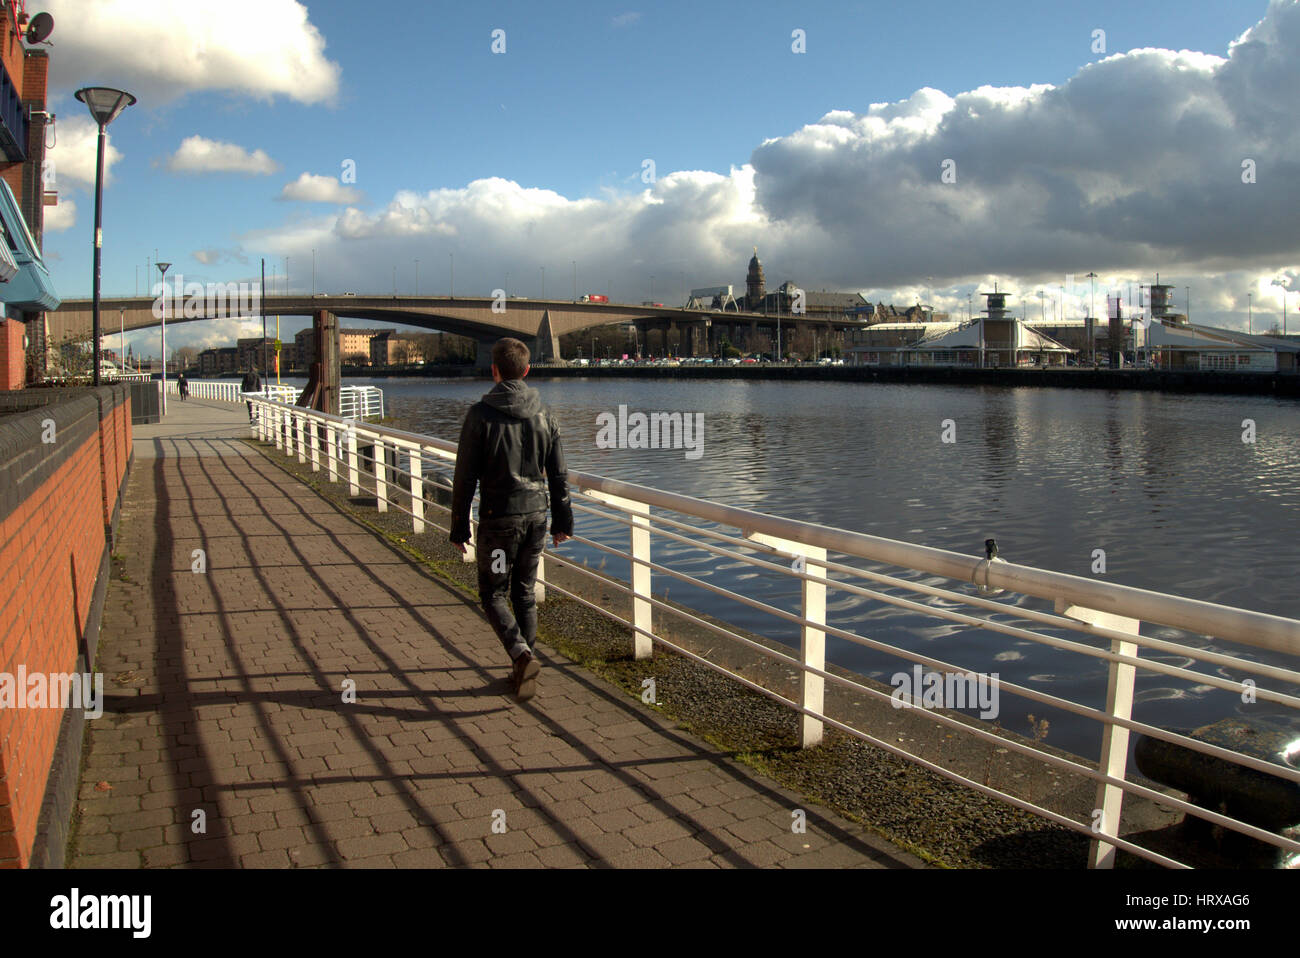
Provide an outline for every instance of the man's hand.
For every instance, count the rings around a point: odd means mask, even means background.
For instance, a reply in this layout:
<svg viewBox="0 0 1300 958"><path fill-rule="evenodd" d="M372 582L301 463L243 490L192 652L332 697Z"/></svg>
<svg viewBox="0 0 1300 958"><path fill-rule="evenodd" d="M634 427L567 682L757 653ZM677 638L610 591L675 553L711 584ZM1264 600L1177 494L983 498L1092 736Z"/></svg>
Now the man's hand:
<svg viewBox="0 0 1300 958"><path fill-rule="evenodd" d="M553 545L557 547L562 543L572 538L570 535L560 534L555 534L553 537Z"/></svg>
<svg viewBox="0 0 1300 958"><path fill-rule="evenodd" d="M466 547L464 543L458 543L452 542L453 546L458 549L462 556L466 555Z"/></svg>

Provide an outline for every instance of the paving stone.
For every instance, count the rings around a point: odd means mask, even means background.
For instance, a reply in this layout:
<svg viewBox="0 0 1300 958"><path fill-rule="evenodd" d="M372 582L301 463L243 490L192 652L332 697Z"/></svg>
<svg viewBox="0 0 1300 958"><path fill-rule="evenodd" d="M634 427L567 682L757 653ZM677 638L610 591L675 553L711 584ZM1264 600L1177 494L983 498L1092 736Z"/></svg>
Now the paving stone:
<svg viewBox="0 0 1300 958"><path fill-rule="evenodd" d="M789 812L798 799L763 782L631 698L604 687L557 654L543 648L543 695L525 707L512 700L499 644L477 608L373 532L308 491L276 464L285 458L272 447L246 445L247 417L243 406L206 401L170 410L165 425L136 427L136 461L128 480L116 552L128 557L133 581L111 580L105 600L98 665L111 678L132 673L140 711L109 713L89 727L72 867L441 867L874 867L910 859L848 822L819 813L846 841L789 834ZM210 550L208 576L179 575L198 546ZM208 834L196 837L188 831L195 808L207 812ZM344 677L359 683L356 705L341 701ZM505 809L508 832L491 832L494 810Z"/></svg>

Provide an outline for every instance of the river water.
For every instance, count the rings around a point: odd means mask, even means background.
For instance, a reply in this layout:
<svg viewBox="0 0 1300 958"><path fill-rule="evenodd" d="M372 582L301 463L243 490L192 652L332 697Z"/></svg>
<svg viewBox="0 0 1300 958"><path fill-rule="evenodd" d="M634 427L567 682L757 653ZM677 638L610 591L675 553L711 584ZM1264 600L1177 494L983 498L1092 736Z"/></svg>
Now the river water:
<svg viewBox="0 0 1300 958"><path fill-rule="evenodd" d="M791 518L972 554L992 535L1009 561L1291 617L1300 616L1300 403L1262 398L1055 389L746 381L649 381L591 378L533 382L559 420L569 467ZM850 594L831 592L827 619L833 625L1093 706L1105 707L1105 662L1006 636L918 615ZM1139 671L1136 718L1156 724L1190 728L1232 714L1256 714L1300 729L1300 717L1268 703L1243 704L1237 694ZM455 441L465 412L491 385L483 381L372 380L385 391L386 410L398 427ZM630 411L703 414L701 450L598 448L598 416L617 413L621 404ZM656 538L654 560L796 612L798 583ZM1003 693L999 719L1006 728L1028 733L1028 712L1050 719L1047 743L1095 758L1101 735L1097 724ZM796 626L673 581L669 597L771 638L797 645ZM886 682L910 663L830 637L829 660ZM626 531L579 516L579 532L626 548ZM1232 649L1260 660L1296 667L1297 659L1249 649ZM600 562L597 551L567 543L561 553ZM1207 671L1184 657L1152 654L1152 658ZM1254 421L1254 442L1243 442L1243 420ZM606 569L626 579L626 562ZM1106 572L1093 572L1102 549ZM1143 634L1178 636L1146 626Z"/></svg>

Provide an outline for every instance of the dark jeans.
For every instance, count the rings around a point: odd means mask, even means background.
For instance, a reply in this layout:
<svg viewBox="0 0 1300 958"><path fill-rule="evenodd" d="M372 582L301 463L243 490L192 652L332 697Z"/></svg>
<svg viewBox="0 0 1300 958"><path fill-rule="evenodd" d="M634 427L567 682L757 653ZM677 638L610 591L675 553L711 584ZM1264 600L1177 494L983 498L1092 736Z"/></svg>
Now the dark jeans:
<svg viewBox="0 0 1300 958"><path fill-rule="evenodd" d="M531 652L535 644L537 619L534 589L539 561L544 546L547 529L547 512L503 517L479 523L476 550L479 590L486 616L512 661L525 651Z"/></svg>

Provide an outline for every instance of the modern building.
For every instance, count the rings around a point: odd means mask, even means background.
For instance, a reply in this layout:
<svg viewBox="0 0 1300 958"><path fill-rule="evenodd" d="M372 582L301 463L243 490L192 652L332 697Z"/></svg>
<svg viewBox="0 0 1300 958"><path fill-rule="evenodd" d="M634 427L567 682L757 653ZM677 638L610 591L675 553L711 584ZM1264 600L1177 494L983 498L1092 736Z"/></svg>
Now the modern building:
<svg viewBox="0 0 1300 958"><path fill-rule="evenodd" d="M1074 350L1024 322L1006 308L1007 294L996 290L982 294L988 303L984 315L970 323L928 322L877 323L850 332L846 350L853 365L943 365L981 367L1031 366L1063 366Z"/></svg>
<svg viewBox="0 0 1300 958"><path fill-rule="evenodd" d="M370 361L370 343L373 337L379 334L396 334L396 329L380 329L358 328L357 329L339 329L339 355L342 363L352 365L368 365ZM295 334L296 359L301 368L307 368L314 360L315 355L314 329L309 326Z"/></svg>
<svg viewBox="0 0 1300 958"><path fill-rule="evenodd" d="M1248 372L1279 372L1294 373L1300 370L1300 342L1186 323L1173 323L1155 319L1145 331L1145 350L1152 365L1157 368L1175 370L1202 370Z"/></svg>
<svg viewBox="0 0 1300 958"><path fill-rule="evenodd" d="M207 348L200 352L198 357L200 372L203 376L217 376L235 373L246 367L241 367L239 360L239 349L236 347Z"/></svg>
<svg viewBox="0 0 1300 958"><path fill-rule="evenodd" d="M407 365L425 361L425 357L419 344L412 336L402 336L393 331L385 330L370 339L370 365L383 366Z"/></svg>

